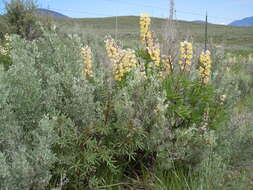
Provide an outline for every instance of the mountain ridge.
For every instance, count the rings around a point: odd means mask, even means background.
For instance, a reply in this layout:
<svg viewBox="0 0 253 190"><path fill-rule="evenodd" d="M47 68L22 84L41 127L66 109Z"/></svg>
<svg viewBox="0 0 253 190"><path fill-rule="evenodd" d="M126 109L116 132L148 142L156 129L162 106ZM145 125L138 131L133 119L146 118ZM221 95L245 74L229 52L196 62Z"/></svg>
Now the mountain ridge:
<svg viewBox="0 0 253 190"><path fill-rule="evenodd" d="M40 16L46 16L56 18L71 18L59 12L47 9L42 8L38 8L36 12L37 15ZM252 17L248 17L238 20L236 20L228 24L228 26L253 26L253 15ZM201 23L205 23L205 21L203 20L193 20L195 21L191 21L189 22ZM208 24L212 24L214 23L210 23Z"/></svg>
<svg viewBox="0 0 253 190"><path fill-rule="evenodd" d="M253 15L252 17L248 17L238 20L236 20L230 23L229 25L232 26L253 26Z"/></svg>
<svg viewBox="0 0 253 190"><path fill-rule="evenodd" d="M38 8L36 11L36 13L38 16L42 16L42 17L44 16L58 18L69 18L69 17L61 13L51 10L42 8Z"/></svg>

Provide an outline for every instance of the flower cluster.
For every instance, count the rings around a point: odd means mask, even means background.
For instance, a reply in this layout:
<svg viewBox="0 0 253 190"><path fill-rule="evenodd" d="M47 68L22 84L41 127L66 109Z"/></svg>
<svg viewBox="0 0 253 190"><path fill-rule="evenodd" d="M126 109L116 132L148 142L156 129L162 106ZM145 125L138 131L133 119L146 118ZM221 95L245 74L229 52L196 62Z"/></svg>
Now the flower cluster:
<svg viewBox="0 0 253 190"><path fill-rule="evenodd" d="M227 97L226 94L222 94L224 95L220 96L220 104L223 105L226 100Z"/></svg>
<svg viewBox="0 0 253 190"><path fill-rule="evenodd" d="M207 84L209 82L211 70L211 60L210 53L207 49L207 51L203 51L200 56L199 59L201 65L200 65L199 69L199 73L201 77L202 82L203 84Z"/></svg>
<svg viewBox="0 0 253 190"><path fill-rule="evenodd" d="M123 49L117 45L117 44L114 39L109 36L107 36L105 40L105 44L108 57L109 57L113 65L113 75L115 80L120 81L123 79L125 73L126 73L130 72L133 67L136 67L137 63L137 59L135 53L135 51L131 49Z"/></svg>
<svg viewBox="0 0 253 190"><path fill-rule="evenodd" d="M115 41L111 36L106 36L105 39L105 43L106 51L108 56L112 61L117 57L119 56L119 50L120 48Z"/></svg>
<svg viewBox="0 0 253 190"><path fill-rule="evenodd" d="M161 63L163 71L162 70L161 74L163 78L169 75L173 72L173 66L171 58L171 56L163 55L162 54Z"/></svg>
<svg viewBox="0 0 253 190"><path fill-rule="evenodd" d="M81 52L83 56L84 60L84 65L83 74L87 77L91 77L93 76L92 67L92 52L90 47L88 46L86 46L82 48Z"/></svg>
<svg viewBox="0 0 253 190"><path fill-rule="evenodd" d="M193 52L192 44L189 42L185 41L180 43L180 55L181 53L179 63L181 66L181 70L186 71L184 70L189 71L192 64Z"/></svg>
<svg viewBox="0 0 253 190"><path fill-rule="evenodd" d="M160 65L160 61L161 61L160 57L161 53L160 50L160 46L158 42L154 42L156 43L152 43L148 44L147 49L151 59L152 59L152 62L153 60L155 64L158 68Z"/></svg>
<svg viewBox="0 0 253 190"><path fill-rule="evenodd" d="M10 46L11 38L7 33L4 37L5 41L4 46L0 46L0 54L4 56L7 56L9 53L11 49L11 44Z"/></svg>
<svg viewBox="0 0 253 190"><path fill-rule="evenodd" d="M148 14L141 14L140 19L140 35L142 43L145 45L146 41L146 39L151 39L152 37L150 30L151 19L150 18Z"/></svg>
<svg viewBox="0 0 253 190"><path fill-rule="evenodd" d="M151 30L150 31L150 26L151 20L148 14L141 14L140 19L140 34L142 43L145 45L149 55L150 55L151 60L154 61L154 62L156 66L160 66L160 57L161 53L160 50L160 44L156 41L154 40L154 36Z"/></svg>
<svg viewBox="0 0 253 190"><path fill-rule="evenodd" d="M207 131L208 127L209 114L209 110L207 110L203 115L202 123L200 129L200 130L204 132Z"/></svg>

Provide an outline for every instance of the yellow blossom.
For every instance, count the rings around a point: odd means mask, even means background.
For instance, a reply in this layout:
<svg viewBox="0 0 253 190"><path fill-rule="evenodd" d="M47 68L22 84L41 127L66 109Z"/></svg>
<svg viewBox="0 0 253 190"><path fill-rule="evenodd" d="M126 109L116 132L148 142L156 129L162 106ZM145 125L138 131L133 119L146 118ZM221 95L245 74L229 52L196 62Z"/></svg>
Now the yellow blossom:
<svg viewBox="0 0 253 190"><path fill-rule="evenodd" d="M161 73L162 78L163 78L171 74L173 70L173 65L172 63L171 56L163 55L161 59L162 66L161 64L163 71Z"/></svg>
<svg viewBox="0 0 253 190"><path fill-rule="evenodd" d="M191 64L192 66L193 51L192 44L189 42L185 41L180 43L180 58L179 63L181 66L181 70L185 71L185 70L189 71Z"/></svg>
<svg viewBox="0 0 253 190"><path fill-rule="evenodd" d="M223 105L227 97L226 94L224 94L220 96L220 104Z"/></svg>
<svg viewBox="0 0 253 190"><path fill-rule="evenodd" d="M105 39L105 45L107 54L109 58L114 58L120 55L118 55L119 48L117 44L114 39L110 36L106 36Z"/></svg>
<svg viewBox="0 0 253 190"><path fill-rule="evenodd" d="M5 34L4 39L4 44L2 47L0 44L0 54L4 56L5 56L9 55L11 48L10 41L11 43L11 36L10 38L9 34Z"/></svg>
<svg viewBox="0 0 253 190"><path fill-rule="evenodd" d="M160 57L161 52L160 51L160 47L159 43L155 43L152 47L151 45L147 47L147 49L151 59L152 59L152 62L153 60L155 64L158 68L160 65L160 60L161 62Z"/></svg>
<svg viewBox="0 0 253 190"><path fill-rule="evenodd" d="M133 67L136 67L137 63L137 59L135 53L135 51L131 49L123 49L117 45L117 44L114 39L109 36L107 36L105 40L105 44L108 57L109 57L111 62L113 66L113 75L115 80L120 81L123 79L125 73L126 73L130 72Z"/></svg>
<svg viewBox="0 0 253 190"><path fill-rule="evenodd" d="M140 19L140 31L141 41L146 48L148 53L149 54L151 59L155 64L158 68L160 66L161 58L160 59L161 54L160 49L160 45L158 42L154 40L154 36L151 30L150 29L151 20L148 14L141 14Z"/></svg>
<svg viewBox="0 0 253 190"><path fill-rule="evenodd" d="M211 60L210 53L207 49L207 51L203 51L200 56L199 59L201 65L200 65L199 69L199 73L201 77L202 83L207 84L209 82L211 71Z"/></svg>
<svg viewBox="0 0 253 190"><path fill-rule="evenodd" d="M83 74L88 77L92 77L93 76L92 67L92 55L91 48L89 46L85 46L85 47L81 49L81 52L83 56L84 60L84 65Z"/></svg>
<svg viewBox="0 0 253 190"><path fill-rule="evenodd" d="M146 38L151 38L150 28L151 20L149 16L150 15L143 13L145 14L141 14L140 17L140 34L142 43L145 44L146 42Z"/></svg>

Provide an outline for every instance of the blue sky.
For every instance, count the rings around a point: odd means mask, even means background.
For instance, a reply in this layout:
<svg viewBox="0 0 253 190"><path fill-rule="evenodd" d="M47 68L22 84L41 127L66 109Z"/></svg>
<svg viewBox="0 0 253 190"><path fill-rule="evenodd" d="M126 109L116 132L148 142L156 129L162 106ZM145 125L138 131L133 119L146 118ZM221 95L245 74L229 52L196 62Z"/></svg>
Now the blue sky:
<svg viewBox="0 0 253 190"><path fill-rule="evenodd" d="M169 10L169 0L37 0L40 7L52 9L62 13L71 17L100 17L120 15L138 15L141 13L148 13L152 16L159 17L167 17ZM246 17L253 16L253 0L175 0L176 18L182 20L203 20L206 11L208 11L209 16L209 22L214 23L221 24L225 24L229 23L234 20L240 19Z"/></svg>

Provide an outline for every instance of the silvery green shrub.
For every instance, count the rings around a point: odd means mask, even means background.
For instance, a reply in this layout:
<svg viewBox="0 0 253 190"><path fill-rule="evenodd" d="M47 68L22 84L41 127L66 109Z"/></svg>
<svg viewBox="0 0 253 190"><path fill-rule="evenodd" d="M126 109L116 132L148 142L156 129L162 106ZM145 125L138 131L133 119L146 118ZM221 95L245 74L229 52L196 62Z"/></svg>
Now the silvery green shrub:
<svg viewBox="0 0 253 190"><path fill-rule="evenodd" d="M0 128L0 141L1 163L0 186L1 189L44 189L50 179L50 168L55 159L55 156L51 149L51 145L55 142L55 137L53 129L51 126L43 100L45 98L45 94L43 93L42 82L35 67L35 59L36 53L32 54L31 49L36 50L35 45L15 37L14 42L15 47L11 53L11 57L14 64L6 71L1 70L0 79L0 91L1 95L0 102L1 117Z"/></svg>
<svg viewBox="0 0 253 190"><path fill-rule="evenodd" d="M94 78L87 78L82 75L83 61L80 52L83 42L77 35L62 36L50 31L50 33L44 33L43 37L30 42L13 35L13 48L10 53L12 64L7 71L1 71L0 89L1 133L0 157L1 167L0 183L3 189L42 189L49 188L72 189L93 189L102 184L106 184L105 174L124 177L128 176L141 175L141 168L147 168L152 172L158 167L165 170L171 169L175 164L192 167L201 162L203 154L214 141L212 133L223 121L225 117L225 105L220 104L218 96L223 94L217 91L214 85L201 86L197 77L187 78L177 75L173 78L179 83L173 83L172 79L160 80L160 73L150 72L147 78L143 77L139 67L127 74L122 84L113 80L110 71L110 66L106 57L101 58L102 53L94 51L95 62L93 66ZM204 115L208 107L210 115L208 119L209 129L201 129ZM93 49L99 48L100 43L90 42ZM140 61L147 59L147 55L139 57ZM174 90L177 84L178 90Z"/></svg>

